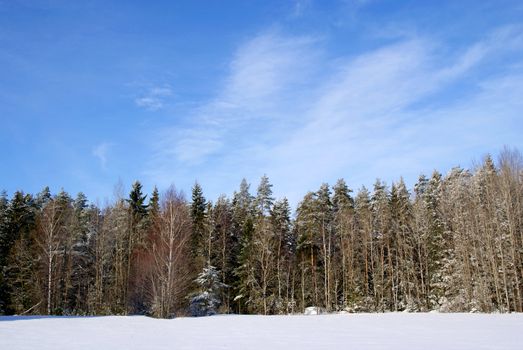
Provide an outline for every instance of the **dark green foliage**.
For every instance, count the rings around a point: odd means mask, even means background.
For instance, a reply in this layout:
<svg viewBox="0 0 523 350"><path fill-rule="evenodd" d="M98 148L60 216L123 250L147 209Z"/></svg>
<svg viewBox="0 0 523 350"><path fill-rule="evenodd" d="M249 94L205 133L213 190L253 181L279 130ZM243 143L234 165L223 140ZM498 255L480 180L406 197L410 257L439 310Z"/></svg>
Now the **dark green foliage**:
<svg viewBox="0 0 523 350"><path fill-rule="evenodd" d="M191 251L194 262L193 268L197 271L201 271L206 263L204 241L208 231L207 222L207 202L203 194L203 190L199 184L195 183L192 190L191 214L192 224L191 247Z"/></svg>
<svg viewBox="0 0 523 350"><path fill-rule="evenodd" d="M271 212L271 218L272 228L279 241L279 247L281 250L281 254L288 257L294 254L296 247L296 239L292 232L291 209L287 197L282 200L275 202Z"/></svg>
<svg viewBox="0 0 523 350"><path fill-rule="evenodd" d="M31 286L25 284L21 285L19 277L21 272L30 273L30 266L26 269L17 262L15 256L18 254L27 254L31 249L31 244L32 240L31 235L35 227L35 213L36 207L32 196L17 190L6 207L6 202L7 198L4 195L2 200L4 208L3 215L3 226L0 239L1 248L0 261L2 272L0 290L1 304L4 313L10 314L16 311L16 301L13 297L18 293L21 294L17 299L23 299L25 294L31 294L28 290Z"/></svg>
<svg viewBox="0 0 523 350"><path fill-rule="evenodd" d="M145 202L147 195L142 194L142 187L141 182L137 181L133 184L131 191L127 200L132 216L135 220L135 221L139 221L143 219L147 214L147 210L148 206Z"/></svg>
<svg viewBox="0 0 523 350"><path fill-rule="evenodd" d="M12 243L8 234L9 225L8 212L8 208L9 202L7 197L7 193L3 191L0 196L0 314L4 314L8 311L7 309L7 305L9 302L9 291L7 290L6 279L5 275L6 271L7 259Z"/></svg>
<svg viewBox="0 0 523 350"><path fill-rule="evenodd" d="M213 263L219 270L221 281L228 285L232 285L235 280L234 271L236 267L236 253L239 249L239 244L238 237L234 234L233 227L233 217L232 204L229 199L222 195L217 200L211 212L212 213L213 235L213 248L211 259ZM221 308L225 313L232 312L231 307L233 303L233 291L229 288L225 288L221 290L221 299L222 303Z"/></svg>
<svg viewBox="0 0 523 350"><path fill-rule="evenodd" d="M241 233L240 246L238 260L238 266L235 272L237 279L236 288L237 294L234 299L238 304L240 313L250 309L253 298L255 297L251 294L256 292L257 284L252 260L254 247L253 241L254 227L253 219L249 216L245 221Z"/></svg>
<svg viewBox="0 0 523 350"><path fill-rule="evenodd" d="M93 276L92 266L94 262L90 240L93 239L90 230L90 221L91 215L86 196L80 192L75 199L73 203L73 215L70 229L72 234L71 240L70 257L71 270L70 271L70 279L68 291L68 302L65 309L74 314L87 309L87 302L89 287L92 284Z"/></svg>
<svg viewBox="0 0 523 350"><path fill-rule="evenodd" d="M156 186L155 186L152 194L149 201L148 208L148 212L150 216L153 216L157 215L160 211L159 196L159 192Z"/></svg>
<svg viewBox="0 0 523 350"><path fill-rule="evenodd" d="M216 314L221 303L220 298L223 289L227 287L225 284L220 281L220 272L213 266L209 265L204 268L195 281L198 286L198 290L191 299L190 304L190 311L192 316L210 316Z"/></svg>
<svg viewBox="0 0 523 350"><path fill-rule="evenodd" d="M246 292L250 283L249 279L253 275L249 273L252 247L252 239L254 230L253 215L253 197L249 192L250 186L245 179L241 180L239 192L234 193L231 206L232 214L231 230L232 248L231 266L234 276L233 283L230 283L233 297L231 308L236 312L240 313L246 311L246 301L247 299Z"/></svg>

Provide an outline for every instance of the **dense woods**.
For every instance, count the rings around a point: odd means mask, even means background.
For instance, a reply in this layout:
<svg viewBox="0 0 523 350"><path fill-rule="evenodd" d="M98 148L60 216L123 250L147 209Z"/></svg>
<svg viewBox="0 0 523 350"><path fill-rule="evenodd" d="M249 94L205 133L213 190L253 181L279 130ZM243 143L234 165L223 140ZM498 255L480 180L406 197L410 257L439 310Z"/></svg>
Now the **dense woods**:
<svg viewBox="0 0 523 350"><path fill-rule="evenodd" d="M302 312L307 306L318 306L330 311L373 312L396 311L457 311L500 312L523 312L523 160L519 152L505 149L495 162L489 155L473 169L453 168L446 176L436 172L428 176L421 175L411 191L401 179L389 186L378 179L372 189L362 188L354 193L342 179L332 186L324 184L315 192L306 193L294 214L286 198L274 199L269 179L264 175L254 192L244 179L231 197L221 196L214 202L207 200L200 185L195 184L190 200L173 187L162 193L144 194L140 183L136 182L127 196L117 196L111 204L102 207L92 203L81 192L74 198L64 191L54 195L46 188L35 196L19 191L9 196L4 191L0 199L0 314L64 314L79 315L144 314L160 317L222 313L284 314Z"/></svg>

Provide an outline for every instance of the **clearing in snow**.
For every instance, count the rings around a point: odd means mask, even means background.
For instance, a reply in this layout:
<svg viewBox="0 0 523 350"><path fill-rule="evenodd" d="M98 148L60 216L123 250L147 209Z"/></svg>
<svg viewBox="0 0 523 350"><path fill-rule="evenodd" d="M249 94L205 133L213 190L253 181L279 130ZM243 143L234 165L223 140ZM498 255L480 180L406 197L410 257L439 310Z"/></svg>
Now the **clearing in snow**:
<svg viewBox="0 0 523 350"><path fill-rule="evenodd" d="M272 316L224 315L194 318L156 319L140 316L72 317L19 316L0 317L0 349L93 349L97 350L110 349L279 349L410 349L522 349L523 314L485 314L387 313L383 314L348 314L305 316Z"/></svg>

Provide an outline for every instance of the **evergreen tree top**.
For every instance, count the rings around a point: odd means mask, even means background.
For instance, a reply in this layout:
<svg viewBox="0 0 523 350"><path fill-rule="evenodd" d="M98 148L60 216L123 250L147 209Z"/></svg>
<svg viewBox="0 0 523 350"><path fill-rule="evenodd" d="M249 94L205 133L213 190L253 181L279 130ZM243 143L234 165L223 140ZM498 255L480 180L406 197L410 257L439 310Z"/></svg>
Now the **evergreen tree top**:
<svg viewBox="0 0 523 350"><path fill-rule="evenodd" d="M144 203L147 196L142 193L142 186L140 182L136 181L133 185L131 191L129 195L129 199L126 200L130 207L130 209L134 216L144 217L147 213L148 205Z"/></svg>
<svg viewBox="0 0 523 350"><path fill-rule="evenodd" d="M262 214L269 213L273 204L274 199L272 196L272 184L270 184L269 179L266 175L263 175L261 179L257 190L256 203L257 210Z"/></svg>
<svg viewBox="0 0 523 350"><path fill-rule="evenodd" d="M3 190L0 194L0 206L5 207L3 206L7 206L9 200L8 199L7 191Z"/></svg>
<svg viewBox="0 0 523 350"><path fill-rule="evenodd" d="M244 177L240 183L240 187L238 192L234 192L233 197L233 201L234 205L239 207L245 210L247 210L250 208L253 198L249 191L250 191L250 183L249 185Z"/></svg>
<svg viewBox="0 0 523 350"><path fill-rule="evenodd" d="M156 186L155 186L153 190L152 194L149 201L148 208L149 213L155 214L159 212L160 211L159 198L159 192Z"/></svg>
<svg viewBox="0 0 523 350"><path fill-rule="evenodd" d="M74 206L75 210L80 211L88 207L87 203L88 201L86 196L83 192L79 192L76 197L74 201Z"/></svg>
<svg viewBox="0 0 523 350"><path fill-rule="evenodd" d="M191 215L194 221L200 224L206 214L207 208L207 201L203 195L203 191L200 185L196 182L192 190Z"/></svg>
<svg viewBox="0 0 523 350"><path fill-rule="evenodd" d="M352 191L347 185L343 179L339 179L333 188L334 192L332 199L334 210L336 212L343 209L354 208L354 200L350 194Z"/></svg>
<svg viewBox="0 0 523 350"><path fill-rule="evenodd" d="M419 199L423 196L426 191L428 183L428 181L427 177L423 174L421 174L418 179L417 183L414 186L414 191L416 195L416 198Z"/></svg>
<svg viewBox="0 0 523 350"><path fill-rule="evenodd" d="M362 186L358 192L355 199L355 208L357 209L368 208L370 205L370 194L368 190L365 186Z"/></svg>
<svg viewBox="0 0 523 350"><path fill-rule="evenodd" d="M192 203L193 207L204 208L205 208L206 204L206 200L203 194L203 192L202 187L198 184L200 183L196 182L193 187L192 190Z"/></svg>
<svg viewBox="0 0 523 350"><path fill-rule="evenodd" d="M35 202L38 207L43 207L46 203L52 199L51 191L50 190L48 186L46 186L43 190L36 195Z"/></svg>

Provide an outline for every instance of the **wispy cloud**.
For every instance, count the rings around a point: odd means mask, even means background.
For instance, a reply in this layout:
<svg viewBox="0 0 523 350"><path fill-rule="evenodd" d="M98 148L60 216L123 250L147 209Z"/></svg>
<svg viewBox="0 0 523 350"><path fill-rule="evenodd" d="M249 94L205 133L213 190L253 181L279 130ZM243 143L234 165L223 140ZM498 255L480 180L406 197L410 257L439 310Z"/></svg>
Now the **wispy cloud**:
<svg viewBox="0 0 523 350"><path fill-rule="evenodd" d="M166 86L160 87L154 87L149 89L143 94L135 99L134 101L136 105L150 111L156 111L164 108L165 103L166 99L173 95L171 88Z"/></svg>
<svg viewBox="0 0 523 350"><path fill-rule="evenodd" d="M103 142L93 147L92 151L92 155L98 159L100 163L100 165L103 170L107 170L108 156L108 154L111 144L106 142Z"/></svg>
<svg viewBox="0 0 523 350"><path fill-rule="evenodd" d="M311 6L312 0L295 0L293 6L292 10L291 17L299 17Z"/></svg>
<svg viewBox="0 0 523 350"><path fill-rule="evenodd" d="M205 161L208 157L224 150L224 146L229 147L232 140L239 147L255 130L244 133L246 129L258 123L278 123L288 116L290 98L297 99L301 96L297 93L290 97L287 90L304 84L311 73L311 64L317 55L310 48L315 39L309 37L287 38L271 32L257 37L240 48L230 64L230 73L220 93L212 100L191 113L191 122L189 128L181 128L177 126L159 131L156 158L160 158L157 166L163 167L166 156L188 164L198 164Z"/></svg>
<svg viewBox="0 0 523 350"><path fill-rule="evenodd" d="M269 174L280 189L296 201L307 189L314 189L323 181L333 181L339 177L349 177L358 185L369 181L374 176L416 176L417 172L438 164L437 159L452 159L469 145L498 141L480 130L488 130L488 124L510 126L506 130L500 126L498 132L511 133L510 124L518 123L514 113L521 109L520 97L523 93L521 68L497 70L496 75L476 74L464 96L454 96L453 86L464 81L483 65L500 56L522 51L522 32L519 26L501 28L464 48L452 49L423 36L403 38L355 56L341 57L329 55L322 40L317 38L288 36L274 31L256 37L239 48L231 62L229 76L215 98L193 111L191 121L184 127L178 126L159 132L149 175L154 183L165 184L177 177L180 167L214 191L228 189L225 185L244 176L254 179L264 173ZM462 128L478 131L483 139L474 137ZM445 106L438 104L443 99L447 100Z"/></svg>

